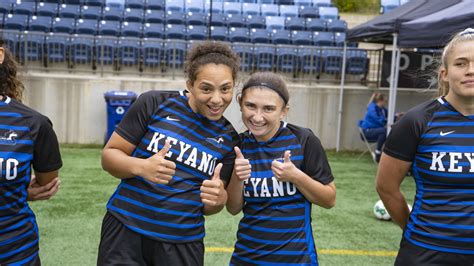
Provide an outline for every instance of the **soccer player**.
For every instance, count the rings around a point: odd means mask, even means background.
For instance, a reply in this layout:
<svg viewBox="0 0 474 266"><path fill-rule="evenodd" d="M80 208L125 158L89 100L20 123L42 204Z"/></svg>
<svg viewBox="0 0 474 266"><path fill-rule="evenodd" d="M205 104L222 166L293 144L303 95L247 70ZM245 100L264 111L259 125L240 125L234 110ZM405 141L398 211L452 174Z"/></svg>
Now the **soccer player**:
<svg viewBox="0 0 474 266"><path fill-rule="evenodd" d="M203 241L204 233L204 215L209 215L219 212L225 205L228 196L223 185L231 176L235 155L233 148L239 141L237 133L232 126L223 116L224 111L231 102L235 83L239 67L239 57L224 43L204 42L196 45L188 53L185 71L187 75L187 91L151 91L141 95L127 113L104 148L102 156L102 164L104 169L122 181L107 204L107 212L103 221L98 260L98 265L203 265L204 249Z"/></svg>
<svg viewBox="0 0 474 266"><path fill-rule="evenodd" d="M386 142L379 166L376 181L377 190L392 218L404 231L395 265L474 265L474 54L474 29L470 28L455 35L443 50L438 76L439 90L440 97L417 106L412 109L394 125ZM400 185L411 166L417 189L413 209L410 213L403 195L400 191Z"/></svg>
<svg viewBox="0 0 474 266"><path fill-rule="evenodd" d="M319 140L310 129L299 127L282 121L288 111L289 94L283 79L272 72L256 72L243 86L241 94L238 99L242 113L242 121L249 130L241 134L241 150L235 146L236 157L233 175L227 188L228 194L227 210L234 215L243 210L244 215L240 222L237 234L237 240L230 264L235 265L313 265L317 265L317 256L311 226L311 205L316 204L328 209L335 205L336 189L326 155Z"/></svg>
<svg viewBox="0 0 474 266"><path fill-rule="evenodd" d="M0 42L0 192L0 265L40 265L39 250L39 237L38 228L34 214L28 205L27 200L35 200L48 199L56 193L59 188L58 170L62 165L58 142L49 119L21 103L23 85L16 77L17 67L10 52L2 46L4 42ZM36 177L30 180L31 172L32 166Z"/></svg>

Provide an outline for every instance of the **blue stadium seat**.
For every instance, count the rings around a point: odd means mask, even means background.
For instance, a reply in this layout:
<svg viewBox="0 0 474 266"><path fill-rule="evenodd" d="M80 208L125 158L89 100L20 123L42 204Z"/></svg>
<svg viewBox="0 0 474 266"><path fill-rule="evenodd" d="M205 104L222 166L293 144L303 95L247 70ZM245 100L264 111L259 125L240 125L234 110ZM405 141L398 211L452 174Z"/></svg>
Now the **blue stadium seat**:
<svg viewBox="0 0 474 266"><path fill-rule="evenodd" d="M57 3L47 3L41 2L37 4L36 10L36 14L39 16L45 16L56 17L58 13L59 7Z"/></svg>
<svg viewBox="0 0 474 266"><path fill-rule="evenodd" d="M241 0L242 3L258 3L258 0Z"/></svg>
<svg viewBox="0 0 474 266"><path fill-rule="evenodd" d="M165 32L163 24L159 23L145 23L143 29L143 33L144 37L149 38L164 38L165 36Z"/></svg>
<svg viewBox="0 0 474 266"><path fill-rule="evenodd" d="M312 32L310 31L292 31L291 34L291 38L292 44L297 45L312 45Z"/></svg>
<svg viewBox="0 0 474 266"><path fill-rule="evenodd" d="M344 42L346 41L346 33L342 32L334 32L334 41L335 45L340 47L344 46Z"/></svg>
<svg viewBox="0 0 474 266"><path fill-rule="evenodd" d="M320 7L330 7L332 6L331 1L332 0L312 0L313 6Z"/></svg>
<svg viewBox="0 0 474 266"><path fill-rule="evenodd" d="M143 62L144 66L149 67L157 67L161 65L161 64L163 45L162 39L144 39L142 46Z"/></svg>
<svg viewBox="0 0 474 266"><path fill-rule="evenodd" d="M337 32L346 32L347 30L347 25L346 21L342 20L334 19L329 19L327 22L327 29L328 31Z"/></svg>
<svg viewBox="0 0 474 266"><path fill-rule="evenodd" d="M176 39L181 40L185 39L186 35L186 27L185 25L171 24L167 24L165 28L165 38L168 39Z"/></svg>
<svg viewBox="0 0 474 266"><path fill-rule="evenodd" d="M218 1L213 1L212 4L212 11L211 8L211 0L206 0L205 5L205 13L211 13L209 12L216 13L222 13L223 11L223 3Z"/></svg>
<svg viewBox="0 0 474 266"><path fill-rule="evenodd" d="M71 62L73 65L78 64L90 64L93 59L94 36L81 35L81 36L72 36L67 44L69 52L71 58Z"/></svg>
<svg viewBox="0 0 474 266"><path fill-rule="evenodd" d="M269 71L273 70L273 68L275 61L275 56L276 56L274 47L272 46L262 46L258 45L254 47L255 61L255 63L257 70L262 71Z"/></svg>
<svg viewBox="0 0 474 266"><path fill-rule="evenodd" d="M126 37L142 37L143 29L143 24L139 22L128 22L126 21L122 23L121 32L121 34L119 35Z"/></svg>
<svg viewBox="0 0 474 266"><path fill-rule="evenodd" d="M221 41L227 41L228 39L228 32L227 27L219 26L212 26L210 27L211 31L211 38L212 40Z"/></svg>
<svg viewBox="0 0 474 266"><path fill-rule="evenodd" d="M76 19L80 17L81 11L81 6L77 5L67 4L63 4L59 6L58 15L59 17L64 18L71 18Z"/></svg>
<svg viewBox="0 0 474 266"><path fill-rule="evenodd" d="M227 26L230 27L246 27L247 25L246 17L244 15L238 14L228 14L227 17Z"/></svg>
<svg viewBox="0 0 474 266"><path fill-rule="evenodd" d="M52 17L50 16L31 16L29 22L29 29L30 31L49 32L51 31L52 23Z"/></svg>
<svg viewBox="0 0 474 266"><path fill-rule="evenodd" d="M299 13L298 6L294 5L280 5L280 11L279 9L280 15L280 16L287 17L298 17Z"/></svg>
<svg viewBox="0 0 474 266"><path fill-rule="evenodd" d="M270 36L269 32L265 29L250 29L249 32L249 38L252 43L269 43L270 41Z"/></svg>
<svg viewBox="0 0 474 266"><path fill-rule="evenodd" d="M111 36L118 37L121 31L121 24L119 21L115 21L109 20L110 21L103 20L99 22L98 33L100 35L107 36Z"/></svg>
<svg viewBox="0 0 474 266"><path fill-rule="evenodd" d="M119 64L122 66L133 66L138 65L140 61L141 45L140 39L124 38L120 38L117 45L118 47L118 56Z"/></svg>
<svg viewBox="0 0 474 266"><path fill-rule="evenodd" d="M319 8L314 6L304 6L306 7L301 7L299 10L299 16L305 18L319 18Z"/></svg>
<svg viewBox="0 0 474 266"><path fill-rule="evenodd" d="M148 23L159 23L164 24L165 14L163 10L153 10L149 9L144 12L145 22Z"/></svg>
<svg viewBox="0 0 474 266"><path fill-rule="evenodd" d="M100 20L102 17L102 7L96 6L82 6L81 9L81 18L86 19Z"/></svg>
<svg viewBox="0 0 474 266"><path fill-rule="evenodd" d="M165 6L167 11L184 12L185 12L185 7L184 0L166 0L166 4Z"/></svg>
<svg viewBox="0 0 474 266"><path fill-rule="evenodd" d="M298 31L302 30L306 30L305 25L306 22L304 18L298 17L290 17L286 19L285 20L285 29L290 30L294 30Z"/></svg>
<svg viewBox="0 0 474 266"><path fill-rule="evenodd" d="M268 30L277 29L284 29L285 25L285 18L282 16L267 16L266 19L266 27Z"/></svg>
<svg viewBox="0 0 474 266"><path fill-rule="evenodd" d="M165 42L163 47L164 61L168 67L175 68L181 68L184 64L187 47L186 43L182 42L167 42L169 41Z"/></svg>
<svg viewBox="0 0 474 266"><path fill-rule="evenodd" d="M253 15L248 15L247 18L247 27L250 28L266 28L266 22L265 17L261 16Z"/></svg>
<svg viewBox="0 0 474 266"><path fill-rule="evenodd" d="M254 60L254 56L253 47L247 43L238 43L238 42L232 44L232 48L234 52L238 54L240 58L240 69L243 71L251 71L253 70Z"/></svg>
<svg viewBox="0 0 474 266"><path fill-rule="evenodd" d="M399 7L398 5L385 5L387 6L383 6L383 13L387 13Z"/></svg>
<svg viewBox="0 0 474 266"><path fill-rule="evenodd" d="M208 27L204 26L189 25L187 29L187 39L190 40L206 40L208 37Z"/></svg>
<svg viewBox="0 0 474 266"><path fill-rule="evenodd" d="M46 36L46 47L47 61L50 62L57 63L61 62L65 62L67 57L67 49L68 37L64 36L56 35L52 34Z"/></svg>
<svg viewBox="0 0 474 266"><path fill-rule="evenodd" d="M320 18L328 20L329 19L334 19L332 20L338 19L339 15L338 13L338 9L335 7L319 7L319 14Z"/></svg>
<svg viewBox="0 0 474 266"><path fill-rule="evenodd" d="M85 0L84 4L88 6L92 6L103 7L105 6L105 0Z"/></svg>
<svg viewBox="0 0 474 266"><path fill-rule="evenodd" d="M176 11L172 11L168 10L166 13L165 20L165 24L180 24L184 25L186 20L186 13Z"/></svg>
<svg viewBox="0 0 474 266"><path fill-rule="evenodd" d="M26 34L21 36L21 41L19 46L20 52L19 54L20 58L20 62L25 63L32 61L40 61L43 57L44 50L45 38L43 34Z"/></svg>
<svg viewBox="0 0 474 266"><path fill-rule="evenodd" d="M13 6L13 14L17 14L28 15L28 16L33 15L36 11L36 3L34 2L26 2L22 1L24 2L16 2Z"/></svg>
<svg viewBox="0 0 474 266"><path fill-rule="evenodd" d="M98 23L98 21L93 19L80 19L76 21L76 25L75 32L78 34L97 35Z"/></svg>
<svg viewBox="0 0 474 266"><path fill-rule="evenodd" d="M145 0L125 0L125 4L124 6L125 8L136 9L144 9L145 5Z"/></svg>
<svg viewBox="0 0 474 266"><path fill-rule="evenodd" d="M291 44L291 31L287 30L281 30L283 29L277 30L276 29L271 31L271 42L274 44Z"/></svg>
<svg viewBox="0 0 474 266"><path fill-rule="evenodd" d="M279 7L278 5L270 4L262 4L260 10L262 16L278 16L279 14Z"/></svg>
<svg viewBox="0 0 474 266"><path fill-rule="evenodd" d="M324 64L323 69L324 73L331 74L340 74L342 69L342 61L343 57L342 55L342 51L338 50L333 50L323 49L325 50L322 50L323 66Z"/></svg>
<svg viewBox="0 0 474 266"><path fill-rule="evenodd" d="M87 4L85 2L85 0L64 0L62 1L64 4L71 5L69 4L74 5L83 5Z"/></svg>
<svg viewBox="0 0 474 266"><path fill-rule="evenodd" d="M381 0L380 3L381 9L381 13L385 13L389 12L398 7L399 7L400 3L400 1L398 0Z"/></svg>
<svg viewBox="0 0 474 266"><path fill-rule="evenodd" d="M258 3L263 4L274 4L274 0L258 0Z"/></svg>
<svg viewBox="0 0 474 266"><path fill-rule="evenodd" d="M366 74L368 71L368 62L367 51L360 49L348 49L346 55L346 70L347 74L357 75Z"/></svg>
<svg viewBox="0 0 474 266"><path fill-rule="evenodd" d="M326 21L323 19L311 18L307 18L306 21L306 29L310 31L326 31L327 27Z"/></svg>
<svg viewBox="0 0 474 266"><path fill-rule="evenodd" d="M243 3L242 8L242 13L245 15L260 16L260 5L255 3Z"/></svg>
<svg viewBox="0 0 474 266"><path fill-rule="evenodd" d="M11 12L12 11L13 1L6 0L4 1L0 1L0 13L7 14Z"/></svg>
<svg viewBox="0 0 474 266"><path fill-rule="evenodd" d="M204 11L204 1L202 0L186 0L185 6L186 8L186 12L203 13Z"/></svg>
<svg viewBox="0 0 474 266"><path fill-rule="evenodd" d="M104 8L106 7L119 8L123 10L124 9L125 1L123 0L106 0L105 6Z"/></svg>
<svg viewBox="0 0 474 266"><path fill-rule="evenodd" d="M228 38L230 42L240 42L244 43L249 41L249 31L247 28L237 27L230 27L228 33L229 33L229 37Z"/></svg>
<svg viewBox="0 0 474 266"><path fill-rule="evenodd" d="M18 14L9 14L5 16L4 21L4 29L9 30L16 30L23 31L27 29L28 23L28 15Z"/></svg>
<svg viewBox="0 0 474 266"><path fill-rule="evenodd" d="M52 21L52 32L59 33L64 33L71 34L75 31L75 27L76 21L74 18L58 18L60 17L56 18Z"/></svg>
<svg viewBox="0 0 474 266"><path fill-rule="evenodd" d="M124 11L123 15L123 19L124 21L133 22L143 22L144 20L144 13L143 9L138 9L126 8Z"/></svg>
<svg viewBox="0 0 474 266"><path fill-rule="evenodd" d="M2 38L4 42L4 46L8 48L14 56L18 54L18 45L21 40L19 39L21 38L19 33L21 33L18 31L13 31L9 32L3 32L2 34Z"/></svg>
<svg viewBox="0 0 474 266"><path fill-rule="evenodd" d="M294 5L294 1L292 0L274 0L274 4L283 5Z"/></svg>
<svg viewBox="0 0 474 266"><path fill-rule="evenodd" d="M117 39L115 38L109 38L111 37L103 38L100 37L96 39L95 52L97 60L97 64L102 65L111 65L115 63L115 59L116 53L115 53L117 46Z"/></svg>
<svg viewBox="0 0 474 266"><path fill-rule="evenodd" d="M299 56L299 60L301 68L300 71L307 74L318 74L322 71L323 62L320 49L306 47L302 48L299 48L298 54Z"/></svg>
<svg viewBox="0 0 474 266"><path fill-rule="evenodd" d="M186 24L189 25L202 25L206 26L208 23L208 17L202 13L188 12L186 15Z"/></svg>
<svg viewBox="0 0 474 266"><path fill-rule="evenodd" d="M210 25L213 26L227 26L227 18L225 14L219 13L213 13L211 17L210 18Z"/></svg>
<svg viewBox="0 0 474 266"><path fill-rule="evenodd" d="M334 46L334 36L332 32L322 32L314 31L313 34L313 44L317 46Z"/></svg>
<svg viewBox="0 0 474 266"><path fill-rule="evenodd" d="M296 73L298 70L298 49L295 47L277 47L276 50L276 54L277 60L276 64L277 66L277 70L283 72L291 72Z"/></svg>
<svg viewBox="0 0 474 266"><path fill-rule="evenodd" d="M242 14L242 4L239 2L224 2L223 4L223 8L224 14Z"/></svg>
<svg viewBox="0 0 474 266"><path fill-rule="evenodd" d="M103 13L103 20L112 21L121 21L124 16L123 9L118 7L114 7L108 6L104 8Z"/></svg>
<svg viewBox="0 0 474 266"><path fill-rule="evenodd" d="M165 6L165 0L147 0L146 5L146 9L149 10L164 10Z"/></svg>
<svg viewBox="0 0 474 266"><path fill-rule="evenodd" d="M310 6L312 5L312 1L310 0L294 0L294 4L300 6Z"/></svg>

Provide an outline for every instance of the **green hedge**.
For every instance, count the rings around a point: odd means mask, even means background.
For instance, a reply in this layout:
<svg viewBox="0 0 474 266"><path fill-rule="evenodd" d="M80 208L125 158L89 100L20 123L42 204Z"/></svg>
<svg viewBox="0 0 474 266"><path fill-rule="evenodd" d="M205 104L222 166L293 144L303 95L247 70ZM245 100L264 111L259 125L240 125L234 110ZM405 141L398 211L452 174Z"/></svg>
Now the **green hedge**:
<svg viewBox="0 0 474 266"><path fill-rule="evenodd" d="M379 12L380 4L380 0L333 0L333 4L339 9L339 12L350 12L371 13L377 13Z"/></svg>

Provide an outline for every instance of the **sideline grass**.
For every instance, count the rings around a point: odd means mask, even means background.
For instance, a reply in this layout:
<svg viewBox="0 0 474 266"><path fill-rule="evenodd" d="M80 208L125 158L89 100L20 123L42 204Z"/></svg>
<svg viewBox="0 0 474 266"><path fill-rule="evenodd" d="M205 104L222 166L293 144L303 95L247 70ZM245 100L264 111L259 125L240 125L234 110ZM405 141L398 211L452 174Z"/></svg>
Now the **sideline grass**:
<svg viewBox="0 0 474 266"><path fill-rule="evenodd" d="M375 219L372 214L372 208L378 197L374 189L374 178L376 167L368 156L357 160L358 153L340 153L328 152L329 161L336 179L337 193L337 204L333 209L327 210L313 206L313 228L321 265L393 265L394 257L401 235L401 230L391 222L382 222ZM31 204L37 216L41 234L40 249L41 258L44 265L95 265L100 234L100 227L106 203L119 181L106 174L100 167L100 148L77 148L68 146L62 148L64 165L61 174L62 183L60 192L48 202L35 202ZM240 215L232 216L224 211L216 215L208 217L206 223L207 233L205 244L209 249L205 256L205 265L228 265ZM414 194L414 183L409 176L403 184L403 190L410 202Z"/></svg>

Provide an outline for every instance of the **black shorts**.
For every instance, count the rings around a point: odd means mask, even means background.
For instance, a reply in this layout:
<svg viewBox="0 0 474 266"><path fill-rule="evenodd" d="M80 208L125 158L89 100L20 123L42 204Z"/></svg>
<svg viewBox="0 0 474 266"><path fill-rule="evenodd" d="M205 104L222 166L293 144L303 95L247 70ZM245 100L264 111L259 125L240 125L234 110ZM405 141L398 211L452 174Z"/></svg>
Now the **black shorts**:
<svg viewBox="0 0 474 266"><path fill-rule="evenodd" d="M125 226L111 214L107 212L103 220L100 245L99 246L97 265L171 265L175 266L184 265L189 265L198 266L203 265L204 259L204 246L203 241L199 241L186 243L170 243L153 240L137 233L129 229Z"/></svg>
<svg viewBox="0 0 474 266"><path fill-rule="evenodd" d="M428 265L433 266L437 265L456 266L474 266L474 255L466 255L454 253L443 252L424 248L411 243L403 237L400 244L400 248L395 262L395 266L419 266Z"/></svg>

